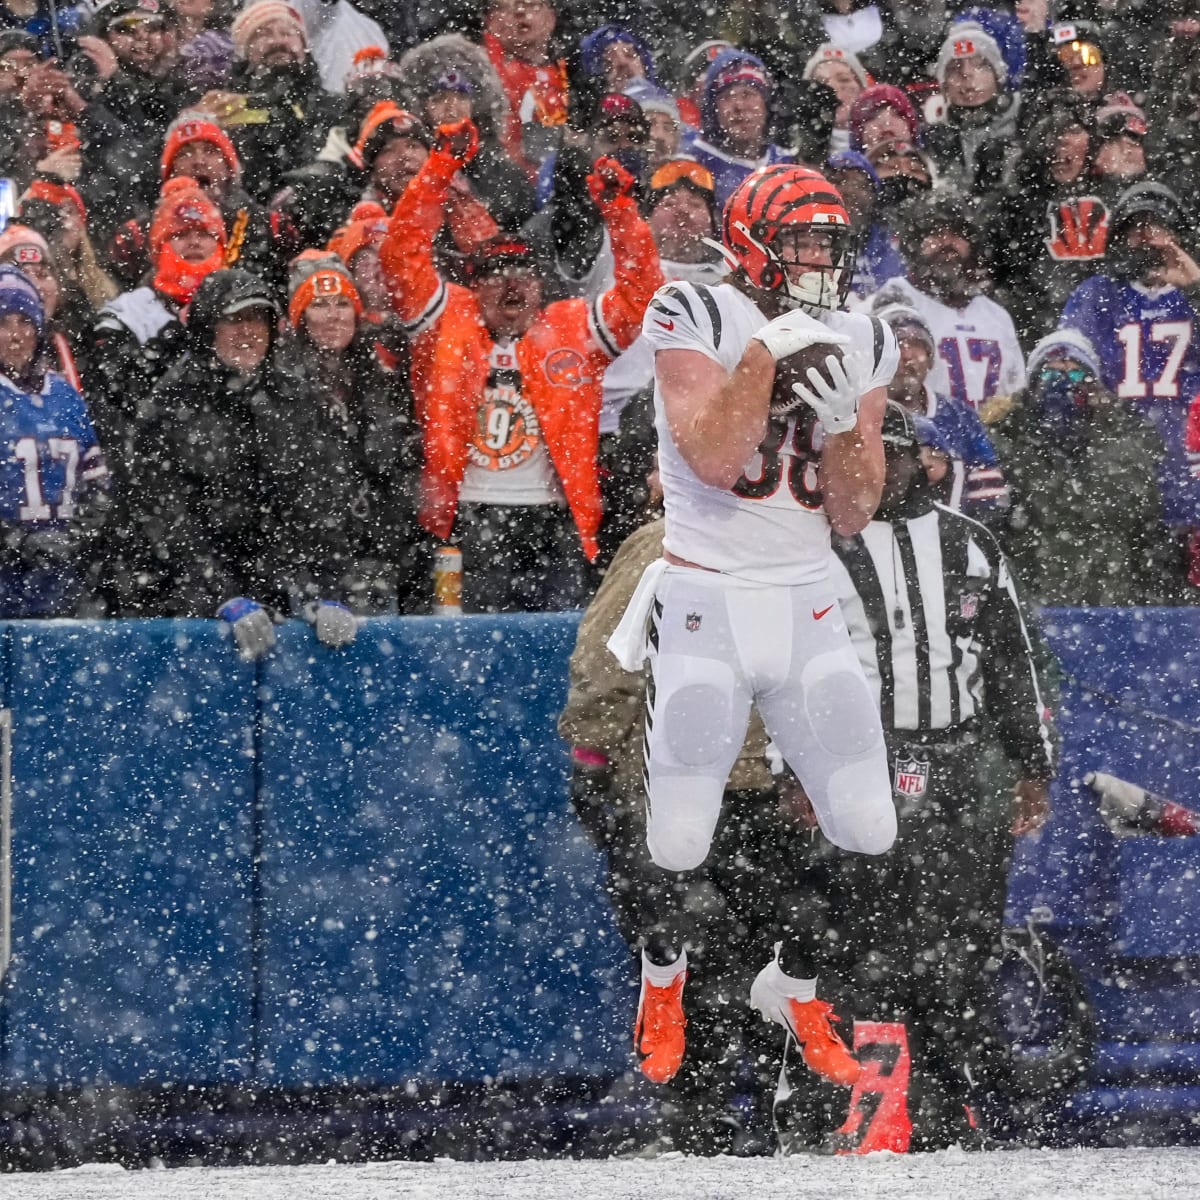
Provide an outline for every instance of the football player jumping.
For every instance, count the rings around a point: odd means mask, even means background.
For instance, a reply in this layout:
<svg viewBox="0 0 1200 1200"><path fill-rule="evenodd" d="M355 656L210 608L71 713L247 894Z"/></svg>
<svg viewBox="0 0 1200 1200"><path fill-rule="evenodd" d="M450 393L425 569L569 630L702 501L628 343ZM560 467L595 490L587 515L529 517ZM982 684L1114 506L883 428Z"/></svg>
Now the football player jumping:
<svg viewBox="0 0 1200 1200"><path fill-rule="evenodd" d="M642 330L655 351L655 408L666 515L663 559L648 570L610 647L630 670L649 656L645 743L648 848L653 862L667 874L695 870L708 857L729 772L743 742L752 702L788 766L798 775L827 839L846 851L879 855L894 843L896 819L879 715L848 636L830 582L830 527L849 536L867 525L879 501L885 467L880 428L898 352L891 330L874 318L840 310L854 269L854 239L840 194L819 172L778 164L755 171L733 192L723 214L722 241L732 272L720 285L673 283L660 289L646 312ZM668 911L672 887L655 888L656 922L646 935L636 1039L646 1077L661 1083L676 1074L684 1054L686 954L679 912ZM861 1069L831 1025L830 1007L816 999L814 965L801 941L784 938L751 987L750 1004L794 1035L811 1070L839 1084L852 1085Z"/></svg>

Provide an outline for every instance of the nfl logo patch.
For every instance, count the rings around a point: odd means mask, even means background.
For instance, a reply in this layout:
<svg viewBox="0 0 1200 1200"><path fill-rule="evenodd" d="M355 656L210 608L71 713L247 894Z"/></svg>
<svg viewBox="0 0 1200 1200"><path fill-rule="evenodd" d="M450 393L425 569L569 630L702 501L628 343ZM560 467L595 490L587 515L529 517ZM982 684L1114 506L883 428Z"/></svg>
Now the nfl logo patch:
<svg viewBox="0 0 1200 1200"><path fill-rule="evenodd" d="M978 595L973 592L969 592L960 596L960 618L967 620L973 620L977 616L979 601Z"/></svg>
<svg viewBox="0 0 1200 1200"><path fill-rule="evenodd" d="M899 795L914 798L922 797L927 790L930 764L926 761L911 759L897 759L895 771L894 790Z"/></svg>
<svg viewBox="0 0 1200 1200"><path fill-rule="evenodd" d="M685 626L688 632L696 632L700 629L702 620L702 615L698 613L687 613L685 620Z"/></svg>

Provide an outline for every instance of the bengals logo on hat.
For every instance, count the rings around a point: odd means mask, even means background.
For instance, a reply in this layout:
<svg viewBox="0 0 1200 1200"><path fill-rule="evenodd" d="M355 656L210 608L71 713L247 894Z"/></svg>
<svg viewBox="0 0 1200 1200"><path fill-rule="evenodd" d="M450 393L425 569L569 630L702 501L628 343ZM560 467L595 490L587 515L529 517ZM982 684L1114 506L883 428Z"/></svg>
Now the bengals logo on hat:
<svg viewBox="0 0 1200 1200"><path fill-rule="evenodd" d="M953 46L953 57L960 58L972 57L978 53L977 47L973 40L966 38L956 40Z"/></svg>
<svg viewBox="0 0 1200 1200"><path fill-rule="evenodd" d="M315 274L313 280L313 289L314 295L325 296L336 296L344 293L343 277L337 272L331 271L322 271Z"/></svg>

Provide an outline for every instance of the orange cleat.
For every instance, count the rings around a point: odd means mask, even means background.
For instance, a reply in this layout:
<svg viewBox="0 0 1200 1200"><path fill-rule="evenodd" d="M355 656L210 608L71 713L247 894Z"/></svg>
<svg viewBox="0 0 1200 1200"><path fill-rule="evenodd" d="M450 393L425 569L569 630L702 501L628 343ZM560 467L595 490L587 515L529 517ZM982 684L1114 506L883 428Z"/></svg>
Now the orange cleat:
<svg viewBox="0 0 1200 1200"><path fill-rule="evenodd" d="M759 1011L765 1021L774 1021L792 1034L800 1048L802 1058L811 1071L834 1084L851 1087L858 1081L862 1068L833 1028L831 1023L838 1020L829 1004L815 999L801 1000L792 995L804 981L789 979L779 967L777 958L760 971L753 982L750 993L750 1005Z"/></svg>
<svg viewBox="0 0 1200 1200"><path fill-rule="evenodd" d="M682 1005L682 995L687 971L682 971L668 986L657 986L643 977L641 995L634 1036L635 1048L645 1056L640 1064L643 1074L654 1083L666 1083L677 1073L684 1057L686 1020Z"/></svg>
<svg viewBox="0 0 1200 1200"><path fill-rule="evenodd" d="M831 1004L814 999L806 1002L790 999L787 1005L789 1028L801 1048L801 1055L809 1069L826 1080L840 1086L851 1087L857 1082L862 1072L861 1064L854 1058L832 1024L840 1019L833 1013Z"/></svg>

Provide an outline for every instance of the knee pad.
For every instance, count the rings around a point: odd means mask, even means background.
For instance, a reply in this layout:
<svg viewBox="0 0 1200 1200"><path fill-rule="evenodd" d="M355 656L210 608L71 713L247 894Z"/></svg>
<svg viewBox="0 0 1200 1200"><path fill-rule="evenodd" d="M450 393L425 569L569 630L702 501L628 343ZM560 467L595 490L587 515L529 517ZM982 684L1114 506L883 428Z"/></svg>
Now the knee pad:
<svg viewBox="0 0 1200 1200"><path fill-rule="evenodd" d="M692 871L702 865L708 855L719 818L724 791L724 780L713 777L676 775L663 777L656 774L651 780L646 820L646 842L652 861L662 869L674 872Z"/></svg>
<svg viewBox="0 0 1200 1200"><path fill-rule="evenodd" d="M826 822L831 827L822 829L831 842L846 851L870 855L880 855L891 849L897 834L897 816L885 757L881 755L847 765L834 772L829 781Z"/></svg>
<svg viewBox="0 0 1200 1200"><path fill-rule="evenodd" d="M703 864L711 846L711 835L706 830L673 823L667 828L657 827L652 816L647 827L647 846L653 863L665 871L682 872L695 870Z"/></svg>
<svg viewBox="0 0 1200 1200"><path fill-rule="evenodd" d="M673 679L666 688L659 687L655 718L661 725L655 732L661 736L663 747L673 761L688 768L704 768L720 762L727 756L732 712L733 675L728 666L715 660L679 658L661 664L655 675Z"/></svg>
<svg viewBox="0 0 1200 1200"><path fill-rule="evenodd" d="M814 737L824 751L839 758L857 758L882 745L882 731L877 709L869 686L855 660L850 666L845 655L841 652L819 656L807 665L802 676L806 711Z"/></svg>

